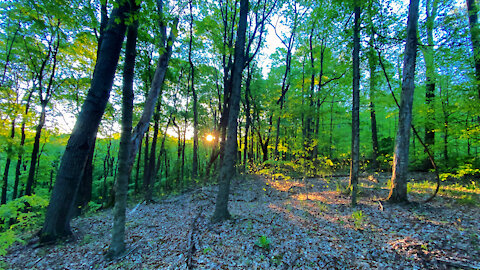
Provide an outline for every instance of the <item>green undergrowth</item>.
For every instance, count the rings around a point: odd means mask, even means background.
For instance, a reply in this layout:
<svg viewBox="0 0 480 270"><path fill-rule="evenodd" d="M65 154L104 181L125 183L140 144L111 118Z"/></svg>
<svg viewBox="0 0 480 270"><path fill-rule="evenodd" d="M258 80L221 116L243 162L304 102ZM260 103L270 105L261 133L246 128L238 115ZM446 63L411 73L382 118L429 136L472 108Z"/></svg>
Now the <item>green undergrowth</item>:
<svg viewBox="0 0 480 270"><path fill-rule="evenodd" d="M299 158L291 161L275 160L269 160L265 162L260 166L256 166L256 173L275 179L281 179L288 180L292 178L313 177L322 177L324 178L333 174L334 171L338 169L334 162L327 157L319 157L311 159L303 158Z"/></svg>
<svg viewBox="0 0 480 270"><path fill-rule="evenodd" d="M38 229L43 221L46 208L48 204L48 200L38 195L34 195L30 196L24 196L9 202L1 206L0 207L0 257L6 254L8 248L15 242L24 242L26 238L30 236L32 232Z"/></svg>
<svg viewBox="0 0 480 270"><path fill-rule="evenodd" d="M469 183L462 184L460 183L454 183L442 182L442 185L437 195L455 200L458 204L462 205L466 205L480 207L480 186L476 181L472 181ZM420 182L412 182L408 183L408 191L423 194L430 194L434 191L436 187L436 183L427 181Z"/></svg>

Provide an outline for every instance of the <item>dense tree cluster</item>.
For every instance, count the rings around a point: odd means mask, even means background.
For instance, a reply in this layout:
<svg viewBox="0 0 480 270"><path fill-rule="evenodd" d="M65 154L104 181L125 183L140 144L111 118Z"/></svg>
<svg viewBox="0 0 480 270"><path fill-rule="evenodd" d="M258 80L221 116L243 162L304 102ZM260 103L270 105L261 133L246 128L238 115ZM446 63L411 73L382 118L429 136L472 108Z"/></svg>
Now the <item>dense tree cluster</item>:
<svg viewBox="0 0 480 270"><path fill-rule="evenodd" d="M277 173L287 171L302 176L323 176L334 171L350 171L350 191L355 206L359 171L392 171L390 202L407 202L407 170L451 172L467 168L479 168L480 126L480 38L476 0L414 0L322 1L280 0L162 1L140 0L64 1L7 0L0 3L0 148L0 168L3 172L1 204L34 194L50 201L39 239L49 242L71 235L70 218L92 209L115 207L115 217L110 254L113 258L124 251L125 213L127 198L144 200L150 204L158 196L199 185L218 183L219 189L212 221L229 219L228 203L231 179L237 174L267 170Z"/></svg>

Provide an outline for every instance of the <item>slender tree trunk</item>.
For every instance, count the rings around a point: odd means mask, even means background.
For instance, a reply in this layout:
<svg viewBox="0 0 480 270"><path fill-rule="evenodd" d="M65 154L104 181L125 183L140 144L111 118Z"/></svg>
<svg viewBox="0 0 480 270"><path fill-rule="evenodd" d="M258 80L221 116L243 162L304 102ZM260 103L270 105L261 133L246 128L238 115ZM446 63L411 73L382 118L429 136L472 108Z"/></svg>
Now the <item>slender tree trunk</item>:
<svg viewBox="0 0 480 270"><path fill-rule="evenodd" d="M475 74L476 82L475 84L477 88L479 100L480 98L480 30L478 24L478 9L477 5L476 0L466 0L470 30L471 39L473 51L475 67Z"/></svg>
<svg viewBox="0 0 480 270"><path fill-rule="evenodd" d="M144 161L143 180L143 188L144 194L147 189L149 177L148 173L149 173L149 130L149 126L147 126L146 134L145 137L144 156Z"/></svg>
<svg viewBox="0 0 480 270"><path fill-rule="evenodd" d="M370 109L371 131L372 145L372 167L375 171L379 169L378 158L379 154L378 152L379 148L378 141L378 134L375 108L374 97L376 94L375 87L376 83L375 78L375 72L377 65L377 61L375 55L374 48L372 47L370 48L369 57L370 81L369 88L369 97L370 101L369 105Z"/></svg>
<svg viewBox="0 0 480 270"><path fill-rule="evenodd" d="M360 103L359 91L360 85L360 17L361 13L359 0L354 0L354 11L355 15L354 22L354 32L353 39L354 43L353 58L353 98L352 105L353 103L352 114L352 154L350 168L350 179L349 179L351 190L351 203L354 207L357 202L357 191L359 167L359 147L360 139L359 141L360 125L359 111Z"/></svg>
<svg viewBox="0 0 480 270"><path fill-rule="evenodd" d="M139 147L139 151L137 159L136 171L134 183L135 189L135 193L138 194L139 190L139 178L140 164L142 152L142 147ZM141 145L141 142L140 143Z"/></svg>
<svg viewBox="0 0 480 270"><path fill-rule="evenodd" d="M125 33L126 27L124 23L129 12L134 3L125 1L118 1L118 7L113 9L111 16L105 31L96 67L95 68L90 90L80 112L64 153L62 159L55 184L47 210L43 227L40 233L40 241L44 243L54 241L72 234L70 226L71 215L70 211L80 183L81 175L87 161L89 151L93 144L96 132L108 101Z"/></svg>
<svg viewBox="0 0 480 270"><path fill-rule="evenodd" d="M22 161L22 155L21 152L18 156L17 161L15 173L15 180L13 189L12 200L16 199L17 197L18 188L20 180ZM25 115L22 120L21 130L21 134L20 147L23 148L25 141L26 137L25 130L26 121L25 117L28 113L29 111L31 98L33 93L33 88L28 95L26 104L25 105Z"/></svg>
<svg viewBox="0 0 480 270"><path fill-rule="evenodd" d="M175 40L177 33L178 18L175 19L168 38L166 36L166 25L164 21L163 10L163 0L158 0L157 3L158 8L161 37L160 46L165 49L161 55L158 61L154 76L152 80L151 87L145 102L144 109L139 121L135 127L132 136L131 148L129 161L130 171L133 166L134 161L144 135L148 127L154 113L155 106L161 93L168 65L172 52L173 44Z"/></svg>
<svg viewBox="0 0 480 270"><path fill-rule="evenodd" d="M250 64L248 67L247 80L246 79L245 93L245 107L246 121L245 128L244 145L243 154L244 158L243 167L243 172L247 173L247 161L250 161L247 157L248 147L248 135L251 123L250 106L250 101L249 97L250 93L250 87L252 74L251 73Z"/></svg>
<svg viewBox="0 0 480 270"><path fill-rule="evenodd" d="M191 75L190 78L190 87L192 92L193 100L193 142L192 165L192 180L196 179L198 175L198 107L198 98L194 83L195 81L195 68L192 59L193 32L193 23L194 21L192 7L192 1L189 2L190 12L190 29L189 52L189 62Z"/></svg>
<svg viewBox="0 0 480 270"><path fill-rule="evenodd" d="M9 174L11 159L9 154L11 151L11 145L8 146L9 150L7 156L3 178L3 184L2 189L1 202L0 204L4 204L8 201L7 200L8 178ZM13 140L15 135L15 119L13 119L12 122L10 138Z"/></svg>
<svg viewBox="0 0 480 270"><path fill-rule="evenodd" d="M122 130L118 157L119 165L119 171L117 175L115 186L115 194L114 219L112 231L112 238L108 255L113 258L122 254L125 250L125 226L128 186L130 174L130 170L128 162L129 158L132 125L134 92L133 91L134 72L136 53L136 44L138 29L138 20L135 20L128 28L125 56L125 62L123 79L122 116Z"/></svg>
<svg viewBox="0 0 480 270"><path fill-rule="evenodd" d="M29 173L27 180L25 192L25 195L31 195L33 192L32 187L34 183L36 164L37 166L37 161L40 145L41 132L45 123L46 109L47 103L43 101L42 105L42 109L39 122L37 125L33 148L31 155L31 157Z"/></svg>
<svg viewBox="0 0 480 270"><path fill-rule="evenodd" d="M159 127L160 107L160 103L157 103L156 110L154 116L154 129L151 147L150 152L150 156L148 160L149 163L147 171L143 172L145 173L144 182L145 180L145 201L147 204L153 202L152 195L153 197L153 190L155 178L156 156L156 149L158 134Z"/></svg>
<svg viewBox="0 0 480 270"><path fill-rule="evenodd" d="M409 159L409 142L412 117L413 97L415 86L414 78L415 76L415 68L417 45L417 28L418 16L419 0L411 0L410 2L407 26L407 39L405 51L402 80L402 90L397 133L395 145L392 176L391 181L391 189L387 201L395 203L408 202L407 191L407 178Z"/></svg>
<svg viewBox="0 0 480 270"><path fill-rule="evenodd" d="M237 32L237 37L234 54L234 63L232 71L231 90L231 94L229 106L229 115L228 122L227 139L225 143L225 154L219 174L219 190L217 196L214 213L212 217L212 222L218 222L231 218L230 214L228 210L228 201L230 189L230 182L235 172L235 167L237 147L237 121L239 112L240 94L243 68L245 63L245 46L247 22L247 17L249 9L249 0L240 0L240 14Z"/></svg>
<svg viewBox="0 0 480 270"><path fill-rule="evenodd" d="M435 86L436 80L434 58L434 43L433 34L434 22L436 17L438 2L437 0L427 0L426 5L426 12L427 16L426 20L427 40L427 46L423 47L421 51L423 52L424 60L426 68L426 96L427 115L425 125L425 145L430 148L435 144L435 108L434 104L435 94ZM432 163L430 161L428 156L424 162L425 169L433 169Z"/></svg>

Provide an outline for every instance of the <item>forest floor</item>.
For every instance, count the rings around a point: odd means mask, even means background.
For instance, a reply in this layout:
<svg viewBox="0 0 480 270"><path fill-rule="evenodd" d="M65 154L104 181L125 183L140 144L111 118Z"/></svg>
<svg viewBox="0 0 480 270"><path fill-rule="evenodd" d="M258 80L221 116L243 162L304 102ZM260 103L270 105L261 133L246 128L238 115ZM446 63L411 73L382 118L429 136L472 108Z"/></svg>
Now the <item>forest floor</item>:
<svg viewBox="0 0 480 270"><path fill-rule="evenodd" d="M209 219L213 212L217 187L213 186L200 188L186 193L165 198L155 204L132 205L127 211L126 239L128 246L126 254L114 261L106 261L104 255L109 246L113 211L108 210L75 219L72 224L78 240L57 245L37 248L16 244L4 258L7 268L14 269L480 269L480 207L467 203L454 192L442 192L433 202L398 206L379 201L388 194L387 183L389 174L363 175L360 180L361 192L358 206L351 208L349 197L340 194L335 187L340 183L346 184L347 177L296 179L273 179L262 176L241 176L233 182L229 207L234 219L220 224L210 224ZM410 192L410 201L420 201L429 196L420 186ZM478 200L480 195L477 187L467 198ZM421 179L427 177L423 173L411 177Z"/></svg>

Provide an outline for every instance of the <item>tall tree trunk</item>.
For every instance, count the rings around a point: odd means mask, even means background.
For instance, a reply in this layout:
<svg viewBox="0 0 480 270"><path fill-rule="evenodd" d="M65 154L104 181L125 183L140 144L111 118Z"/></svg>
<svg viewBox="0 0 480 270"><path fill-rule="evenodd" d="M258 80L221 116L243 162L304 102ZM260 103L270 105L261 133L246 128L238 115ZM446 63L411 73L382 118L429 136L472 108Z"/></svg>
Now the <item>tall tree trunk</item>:
<svg viewBox="0 0 480 270"><path fill-rule="evenodd" d="M151 87L145 102L144 109L139 121L135 127L132 136L131 148L129 161L130 171L133 167L134 161L144 135L148 128L150 122L154 113L155 105L157 104L158 98L161 94L162 88L172 51L174 41L176 37L177 33L178 18L176 18L170 31L170 35L167 41L166 36L166 25L163 19L163 15L162 11L163 7L163 1L159 0L157 3L159 11L160 21L160 26L162 34L160 46L166 50L161 54L158 61L154 76L152 80Z"/></svg>
<svg viewBox="0 0 480 270"><path fill-rule="evenodd" d="M235 167L237 147L237 121L239 112L240 94L241 90L242 74L245 62L245 46L247 22L247 17L249 9L249 0L240 0L240 14L237 32L237 37L234 54L234 63L232 71L231 90L231 94L229 106L229 113L227 135L227 139L225 143L225 154L219 174L219 188L216 200L215 209L212 219L213 222L218 222L231 218L230 214L228 210L228 201L230 189L230 182L235 172Z"/></svg>
<svg viewBox="0 0 480 270"><path fill-rule="evenodd" d="M250 106L250 101L249 97L250 93L250 87L252 74L251 69L249 64L248 69L247 78L246 82L245 91L245 107L246 121L245 128L244 145L243 154L244 158L243 167L243 172L247 173L247 161L251 161L247 158L248 146L248 135L251 123Z"/></svg>
<svg viewBox="0 0 480 270"><path fill-rule="evenodd" d="M359 96L360 86L360 18L361 12L359 0L354 0L354 11L355 15L354 20L353 45L354 43L353 58L353 97L352 106L353 104L352 113L352 137L350 175L349 184L351 188L351 203L354 207L357 202L357 191L359 167L359 146L360 120L359 116L360 98Z"/></svg>
<svg viewBox="0 0 480 270"><path fill-rule="evenodd" d="M129 158L132 125L134 92L133 89L134 73L136 53L136 44L138 29L138 20L135 20L128 28L125 56L125 63L123 75L122 119L122 130L118 157L119 169L115 184L115 195L114 218L112 232L112 238L108 255L113 258L122 254L125 250L125 226L128 186L130 174L130 170L128 162Z"/></svg>
<svg viewBox="0 0 480 270"><path fill-rule="evenodd" d="M476 0L466 0L470 30L471 39L473 51L475 67L475 74L476 82L475 84L478 92L478 96L480 100L480 30L478 24L478 9L477 5Z"/></svg>
<svg viewBox="0 0 480 270"><path fill-rule="evenodd" d="M94 159L96 139L97 133L95 133L95 137L93 145L90 150L90 151L84 171L82 174L82 178L77 195L73 210L73 216L77 216L81 214L81 210L85 208L88 204L91 199L92 193L93 176L94 164ZM108 0L100 1L100 35L98 39L97 46L97 60L99 55L100 51L101 44L103 39L105 28L108 22L108 18L107 7Z"/></svg>
<svg viewBox="0 0 480 270"><path fill-rule="evenodd" d="M33 148L31 155L31 158L29 172L26 185L25 194L26 195L31 195L33 192L32 187L34 182L36 165L37 165L37 161L40 145L41 132L45 123L46 109L47 104L46 102L42 102L42 108L39 123L37 124L36 131Z"/></svg>
<svg viewBox="0 0 480 270"><path fill-rule="evenodd" d="M95 67L90 89L66 147L57 175L55 184L47 210L43 227L40 233L40 241L44 243L54 241L72 234L70 226L71 215L70 210L78 189L83 171L88 158L88 154L93 144L96 132L108 101L125 33L126 27L124 22L129 14L131 7L135 5L134 1L118 1L118 7L113 9L112 13L105 31L97 63Z"/></svg>
<svg viewBox="0 0 480 270"><path fill-rule="evenodd" d="M152 195L153 197L153 192L154 182L156 177L155 173L156 161L156 149L159 127L160 107L160 103L157 103L156 110L154 116L154 129L149 159L148 160L149 164L147 169L144 173L145 177L144 176L145 185L144 183L145 191L145 202L148 204L153 202Z"/></svg>
<svg viewBox="0 0 480 270"><path fill-rule="evenodd" d="M0 204L4 204L8 201L7 200L8 178L9 174L11 159L10 154L12 146L10 145L8 146L7 157L3 178L2 193L1 198L1 202ZM15 134L15 119L12 120L10 139L11 138L12 140L12 144Z"/></svg>
<svg viewBox="0 0 480 270"><path fill-rule="evenodd" d="M27 100L25 106L25 116L23 116L21 127L21 131L20 129L21 135L20 146L22 149L25 143L26 135L25 133L26 117L29 111L31 98L33 93L33 87L32 89L27 96ZM15 173L15 178L12 197L12 200L16 199L17 197L18 188L20 180L22 161L22 156L21 151L18 155Z"/></svg>
<svg viewBox="0 0 480 270"><path fill-rule="evenodd" d="M198 107L198 98L194 83L195 79L195 69L192 58L193 33L193 22L194 22L192 6L192 1L189 2L190 12L190 29L189 52L189 62L191 75L190 78L190 87L192 92L193 100L192 107L193 105L193 143L192 164L192 180L196 179L198 175Z"/></svg>
<svg viewBox="0 0 480 270"><path fill-rule="evenodd" d="M73 206L74 206L72 214L75 217L81 214L82 210L86 208L91 199L92 194L93 176L93 169L95 148L96 140L95 140L94 144L90 150L85 168L82 176L80 185L77 193L76 200Z"/></svg>
<svg viewBox="0 0 480 270"><path fill-rule="evenodd" d="M376 94L375 87L376 83L375 78L375 71L377 66L377 62L374 49L375 48L371 47L369 53L369 66L370 72L369 93L369 97L370 101L369 105L370 109L371 131L372 145L372 167L375 171L379 169L378 158L379 154L378 135L374 97Z"/></svg>
<svg viewBox="0 0 480 270"><path fill-rule="evenodd" d="M422 51L426 68L426 96L427 115L425 125L425 145L430 148L435 144L435 127L434 123L435 111L434 101L435 97L435 87L436 79L434 59L434 44L433 33L434 23L436 16L438 4L438 0L427 0L426 5L426 12L427 16L426 20L427 42L427 46L423 47L421 51ZM434 169L428 156L424 161L424 165L426 169Z"/></svg>
<svg viewBox="0 0 480 270"><path fill-rule="evenodd" d="M144 159L143 181L143 188L144 194L147 189L147 185L149 184L148 180L149 180L148 176L149 168L149 144L149 126L147 126L147 129L145 133L146 134L145 136L144 155Z"/></svg>
<svg viewBox="0 0 480 270"><path fill-rule="evenodd" d="M409 142L412 117L413 97L415 86L415 71L417 44L417 28L418 16L419 0L411 0L410 2L407 26L407 37L405 51L403 70L401 99L397 134L396 138L390 192L387 201L395 203L408 202L407 191L407 178L409 158Z"/></svg>
<svg viewBox="0 0 480 270"><path fill-rule="evenodd" d="M136 171L134 183L135 193L138 194L139 190L139 178L140 164L142 152L142 147L139 147L139 151L137 159ZM140 143L141 145L141 142Z"/></svg>

